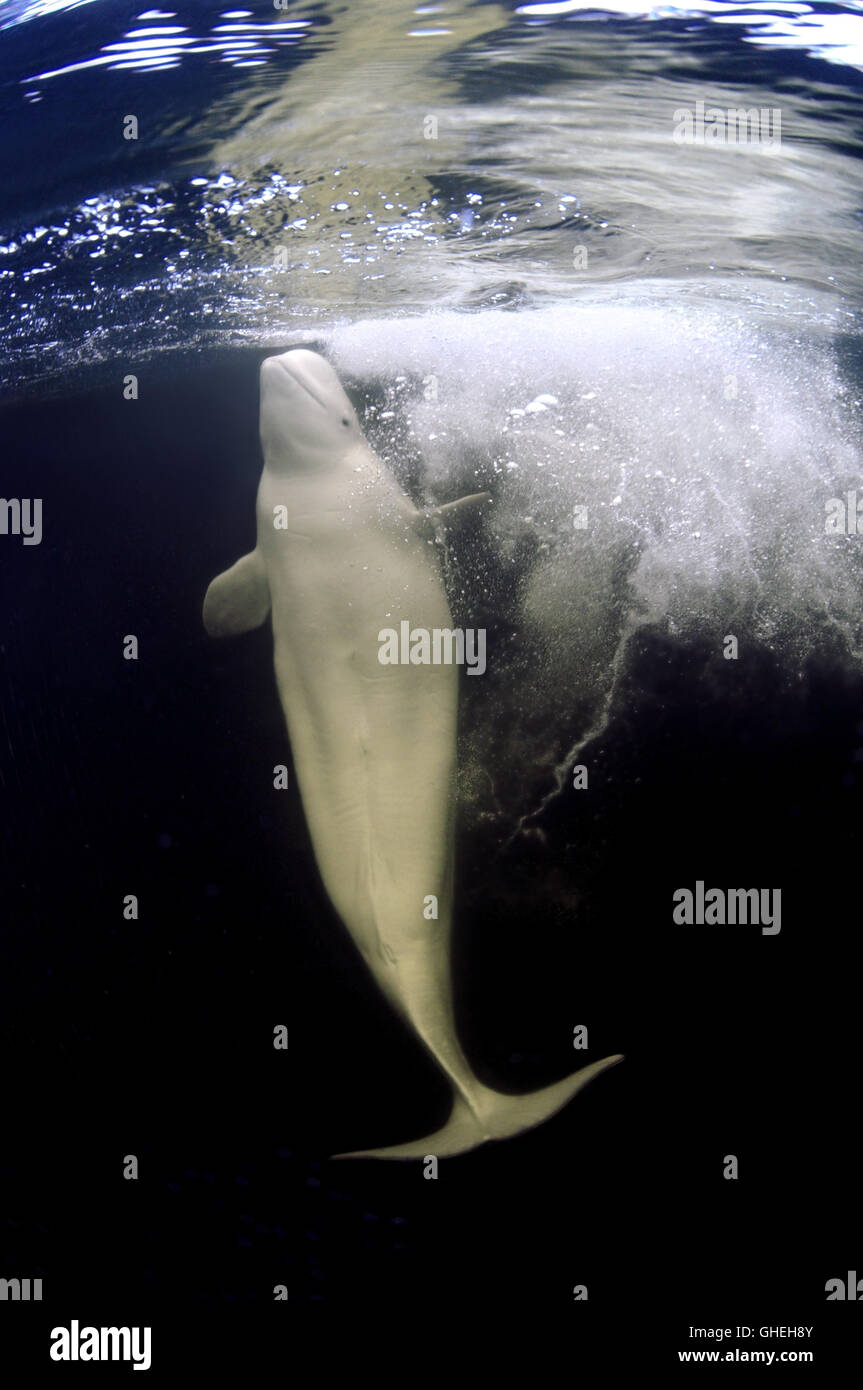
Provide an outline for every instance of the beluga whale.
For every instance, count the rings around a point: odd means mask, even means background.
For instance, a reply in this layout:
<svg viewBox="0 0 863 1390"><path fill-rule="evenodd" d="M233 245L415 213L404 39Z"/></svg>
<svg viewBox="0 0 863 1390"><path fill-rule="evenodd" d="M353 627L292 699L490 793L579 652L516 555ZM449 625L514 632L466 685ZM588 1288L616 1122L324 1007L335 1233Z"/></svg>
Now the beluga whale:
<svg viewBox="0 0 863 1390"><path fill-rule="evenodd" d="M207 633L220 637L248 632L271 616L276 683L287 726L302 803L323 885L381 990L448 1077L454 1093L451 1115L442 1128L417 1140L333 1157L405 1159L455 1155L526 1130L554 1115L591 1079L622 1059L608 1056L535 1093L505 1094L479 1082L461 1046L455 1024L450 954L452 917L458 669L455 661L381 663L381 635L409 622L411 631L454 632L435 539L455 515L483 504L489 494L474 494L437 508L417 509L365 439L358 417L331 364L315 351L299 348L266 358L260 369L260 435L264 464L257 496L256 547L209 584L202 614Z"/></svg>

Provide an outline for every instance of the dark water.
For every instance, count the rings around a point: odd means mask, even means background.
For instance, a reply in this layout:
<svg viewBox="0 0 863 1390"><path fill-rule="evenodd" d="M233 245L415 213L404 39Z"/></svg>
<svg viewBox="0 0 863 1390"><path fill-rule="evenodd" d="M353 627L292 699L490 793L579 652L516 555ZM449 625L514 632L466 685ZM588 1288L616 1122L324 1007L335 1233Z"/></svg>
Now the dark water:
<svg viewBox="0 0 863 1390"><path fill-rule="evenodd" d="M99 0L75 6L0 4L4 144L0 150L3 496L43 498L45 535L37 548L0 535L3 838L2 1025L5 1106L0 1274L45 1278L43 1309L10 1308L28 1365L69 1318L152 1324L160 1357L185 1356L209 1304L215 1360L238 1334L224 1310L261 1312L255 1335L282 1366L281 1329L315 1302L337 1309L540 1310L580 1337L629 1331L640 1365L676 1362L690 1323L816 1326L815 1363L840 1366L854 1309L824 1301L825 1280L861 1266L856 1136L857 900L863 724L859 537L824 533L825 503L860 485L860 10L855 6L628 8L373 5L159 11ZM463 683L455 966L462 1038L482 1080L513 1092L543 1085L573 1068L572 1028L588 1024L591 1060L620 1050L627 1061L536 1132L446 1163L433 1183L414 1165L331 1165L328 1154L429 1132L447 1116L448 1088L379 996L322 891L297 795L272 790L272 766L290 760L265 631L222 647L204 637L199 610L208 581L251 544L258 472L257 367L269 350L310 342L331 357L360 408L369 436L417 502L488 488L494 506L449 545L446 578L457 621L489 631L488 675ZM696 881L782 887L782 933L672 926L671 892ZM675 144L674 112L697 103L781 110L779 149ZM570 789L573 762L589 767L589 792ZM140 895L140 921L122 920L125 894ZM271 1047L276 1024L290 1026L288 1054ZM121 1180L126 1153L142 1164L138 1183ZM140 660L121 659L125 634L139 636ZM728 1153L739 1155L740 1181L721 1178ZM738 635L740 659L722 658L727 633Z"/></svg>

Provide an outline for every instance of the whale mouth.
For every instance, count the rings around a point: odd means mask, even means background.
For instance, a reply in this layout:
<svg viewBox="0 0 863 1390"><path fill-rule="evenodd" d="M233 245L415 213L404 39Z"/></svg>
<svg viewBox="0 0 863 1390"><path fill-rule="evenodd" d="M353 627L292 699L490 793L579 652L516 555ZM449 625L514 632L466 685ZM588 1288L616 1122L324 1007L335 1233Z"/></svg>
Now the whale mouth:
<svg viewBox="0 0 863 1390"><path fill-rule="evenodd" d="M278 360L281 367L286 372L293 382L299 386L325 411L330 409L326 402L322 400L312 387L308 385L288 363L280 358Z"/></svg>

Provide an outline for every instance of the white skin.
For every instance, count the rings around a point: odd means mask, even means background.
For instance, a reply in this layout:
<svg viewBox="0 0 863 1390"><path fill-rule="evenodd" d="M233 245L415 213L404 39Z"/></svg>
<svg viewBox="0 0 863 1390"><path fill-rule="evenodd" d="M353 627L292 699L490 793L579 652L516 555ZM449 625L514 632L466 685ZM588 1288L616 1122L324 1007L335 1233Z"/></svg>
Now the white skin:
<svg viewBox="0 0 863 1390"><path fill-rule="evenodd" d="M380 664L378 632L408 618L413 626L452 628L452 620L440 576L436 548L414 531L415 509L367 445L353 409L332 368L318 355L298 350L265 361L261 374L261 438L266 462L258 494L258 546L265 563L272 603L276 678L285 714L304 807L324 885L386 996L415 1027L456 1085L468 1086L475 1080L458 1044L452 1017L448 942L451 918L457 667ZM438 897L438 920L425 920L422 905L429 894ZM273 528L274 507L288 506L288 530Z"/></svg>
<svg viewBox="0 0 863 1390"><path fill-rule="evenodd" d="M453 1016L450 957L454 832L454 793L458 675L455 665L381 665L379 632L408 619L414 628L453 628L435 546L417 523L421 516L365 441L354 409L330 365L314 352L295 350L266 360L261 367L260 433L265 463L257 496L257 549L212 584L205 602L205 623L212 633L240 631L263 621L271 603L276 677L308 825L324 885L379 985L447 1074L458 1095L452 1119L437 1136L369 1154L397 1157L461 1151L498 1134L513 1133L553 1113L596 1072L618 1059L608 1058L533 1096L505 1097L478 1082L459 1044ZM432 894L438 901L438 919L426 920L423 903ZM273 518L287 506L288 529L276 529Z"/></svg>

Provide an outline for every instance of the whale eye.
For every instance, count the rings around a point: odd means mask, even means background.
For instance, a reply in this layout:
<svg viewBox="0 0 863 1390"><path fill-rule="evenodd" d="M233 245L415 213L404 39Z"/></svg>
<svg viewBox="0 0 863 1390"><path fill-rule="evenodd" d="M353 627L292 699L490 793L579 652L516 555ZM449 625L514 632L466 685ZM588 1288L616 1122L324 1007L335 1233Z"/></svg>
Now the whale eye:
<svg viewBox="0 0 863 1390"><path fill-rule="evenodd" d="M349 417L342 417L341 424L349 428L350 422Z"/></svg>

